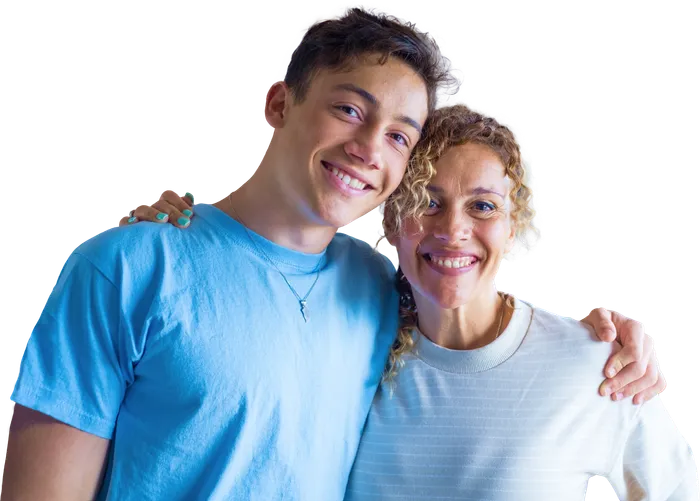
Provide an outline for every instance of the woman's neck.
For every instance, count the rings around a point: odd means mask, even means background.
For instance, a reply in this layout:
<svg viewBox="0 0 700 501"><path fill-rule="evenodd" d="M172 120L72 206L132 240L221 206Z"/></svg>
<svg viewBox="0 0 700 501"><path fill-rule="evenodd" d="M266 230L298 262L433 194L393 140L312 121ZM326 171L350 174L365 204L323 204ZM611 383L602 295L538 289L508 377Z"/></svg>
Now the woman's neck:
<svg viewBox="0 0 700 501"><path fill-rule="evenodd" d="M505 295L501 295L495 289L485 294L473 297L469 302L453 309L444 309L423 297L415 295L420 331L434 343L445 348L456 350L471 350L483 347L493 342L507 326L512 314L512 308L508 307Z"/></svg>

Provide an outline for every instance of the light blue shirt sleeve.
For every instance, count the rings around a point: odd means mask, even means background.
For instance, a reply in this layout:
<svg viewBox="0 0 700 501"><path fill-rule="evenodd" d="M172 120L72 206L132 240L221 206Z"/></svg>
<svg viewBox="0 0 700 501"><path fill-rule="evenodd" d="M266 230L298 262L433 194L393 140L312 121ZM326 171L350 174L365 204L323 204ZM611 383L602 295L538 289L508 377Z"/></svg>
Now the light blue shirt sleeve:
<svg viewBox="0 0 700 501"><path fill-rule="evenodd" d="M16 403L43 413L76 428L107 439L112 437L114 426L127 385L133 380L133 367L129 340L121 312L119 292L113 283L82 255L74 252L67 261L28 342L20 368L20 373L12 397Z"/></svg>

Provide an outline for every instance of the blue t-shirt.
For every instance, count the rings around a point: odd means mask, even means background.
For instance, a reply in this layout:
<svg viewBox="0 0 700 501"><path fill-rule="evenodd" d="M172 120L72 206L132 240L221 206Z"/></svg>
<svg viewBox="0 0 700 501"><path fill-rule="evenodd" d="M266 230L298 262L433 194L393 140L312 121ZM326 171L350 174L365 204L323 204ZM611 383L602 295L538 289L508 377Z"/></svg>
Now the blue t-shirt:
<svg viewBox="0 0 700 501"><path fill-rule="evenodd" d="M397 328L398 299L392 285L393 267L389 261L362 242L339 233L322 254L304 254L281 247L251 232L252 238L276 264L303 298L313 282L320 262L320 276L308 299L309 323L304 323L297 299L276 269L262 256L240 224L211 205L196 205L191 227L183 231L168 225L146 223L110 230L82 244L68 260L29 341L12 400L82 430L112 440L105 483L99 499L126 500L341 500L366 417Z"/></svg>

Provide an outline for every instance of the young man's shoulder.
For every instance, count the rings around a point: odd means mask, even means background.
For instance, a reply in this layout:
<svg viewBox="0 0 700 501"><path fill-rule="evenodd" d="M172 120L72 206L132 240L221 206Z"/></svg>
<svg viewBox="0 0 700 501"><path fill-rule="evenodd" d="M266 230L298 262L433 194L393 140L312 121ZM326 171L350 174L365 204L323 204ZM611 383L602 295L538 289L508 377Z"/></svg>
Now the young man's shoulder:
<svg viewBox="0 0 700 501"><path fill-rule="evenodd" d="M340 257L363 264L370 271L382 274L392 279L396 271L390 259L364 241L339 232L335 236L329 248L333 253L335 257Z"/></svg>
<svg viewBox="0 0 700 501"><path fill-rule="evenodd" d="M132 226L113 228L97 235L82 243L75 249L74 253L79 255L97 267L110 269L119 260L124 259L128 261L151 261L156 252L162 248L165 233L170 230L164 225L158 225L154 223L141 223Z"/></svg>
<svg viewBox="0 0 700 501"><path fill-rule="evenodd" d="M212 247L221 247L222 244L217 237L217 233L204 214L193 217L190 228L179 229L169 224L142 222L137 224L110 229L89 239L76 248L74 252L90 263L109 279L114 280L126 275L136 279L140 276L152 278L158 272L163 272L165 268L175 270L179 268L184 272L186 268L195 265L197 260L206 259Z"/></svg>

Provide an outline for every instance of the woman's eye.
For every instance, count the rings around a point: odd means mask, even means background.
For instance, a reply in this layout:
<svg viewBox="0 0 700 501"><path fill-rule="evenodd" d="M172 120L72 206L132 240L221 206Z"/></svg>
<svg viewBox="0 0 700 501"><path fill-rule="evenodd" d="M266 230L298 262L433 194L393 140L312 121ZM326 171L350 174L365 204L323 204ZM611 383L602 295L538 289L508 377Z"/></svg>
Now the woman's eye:
<svg viewBox="0 0 700 501"><path fill-rule="evenodd" d="M474 204L474 207L478 210L482 212L490 212L496 209L496 208L493 204L486 202L478 202Z"/></svg>
<svg viewBox="0 0 700 501"><path fill-rule="evenodd" d="M435 214L438 211L440 207L438 203L434 200L430 200L429 204L426 210L426 214L429 215Z"/></svg>

